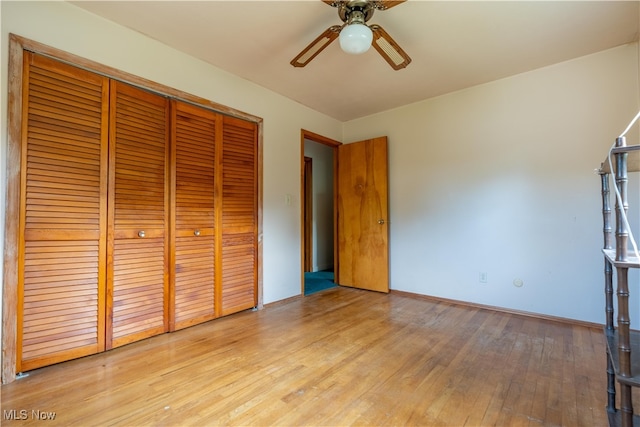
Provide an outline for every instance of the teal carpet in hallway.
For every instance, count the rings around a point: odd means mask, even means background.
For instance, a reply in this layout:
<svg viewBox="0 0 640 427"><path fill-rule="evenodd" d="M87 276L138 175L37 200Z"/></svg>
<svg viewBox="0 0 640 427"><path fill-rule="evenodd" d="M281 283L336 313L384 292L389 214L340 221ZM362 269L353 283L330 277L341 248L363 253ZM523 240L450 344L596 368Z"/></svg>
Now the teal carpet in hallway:
<svg viewBox="0 0 640 427"><path fill-rule="evenodd" d="M322 270L324 271L312 272L304 272L305 286L305 295L309 295L322 290L337 286L334 282L334 275L333 270Z"/></svg>

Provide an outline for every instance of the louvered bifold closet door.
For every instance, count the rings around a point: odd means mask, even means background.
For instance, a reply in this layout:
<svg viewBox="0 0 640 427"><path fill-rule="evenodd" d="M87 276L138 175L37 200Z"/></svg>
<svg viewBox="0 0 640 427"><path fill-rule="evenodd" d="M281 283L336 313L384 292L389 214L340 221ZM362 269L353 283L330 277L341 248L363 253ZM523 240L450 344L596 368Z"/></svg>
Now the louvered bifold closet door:
<svg viewBox="0 0 640 427"><path fill-rule="evenodd" d="M223 127L222 172L222 265L221 314L226 315L257 306L257 196L258 192L257 169L257 124L235 118L225 116Z"/></svg>
<svg viewBox="0 0 640 427"><path fill-rule="evenodd" d="M24 52L23 119L21 161L21 186L19 279L17 371L25 371L104 350L104 283L107 158L108 80L90 73L29 52Z"/></svg>
<svg viewBox="0 0 640 427"><path fill-rule="evenodd" d="M215 318L214 294L215 284L215 233L216 157L216 133L221 131L221 116L211 111L178 101L172 101L172 186L175 190L172 203L173 237L173 258L171 275L173 286L173 310L172 329L180 329Z"/></svg>
<svg viewBox="0 0 640 427"><path fill-rule="evenodd" d="M168 173L167 166L169 130L169 100L163 97L113 80L111 84L110 108L109 221L114 230L109 236L107 278L108 297L107 302L107 349L168 331Z"/></svg>

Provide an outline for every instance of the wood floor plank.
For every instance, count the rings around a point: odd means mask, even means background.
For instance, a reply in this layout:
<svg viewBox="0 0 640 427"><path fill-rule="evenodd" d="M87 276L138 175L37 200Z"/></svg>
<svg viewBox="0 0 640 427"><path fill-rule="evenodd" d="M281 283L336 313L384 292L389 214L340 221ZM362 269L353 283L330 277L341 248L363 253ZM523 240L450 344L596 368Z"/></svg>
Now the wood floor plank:
<svg viewBox="0 0 640 427"><path fill-rule="evenodd" d="M46 422L51 426L158 426L222 425L237 426L338 426L355 425L470 426L507 425L539 426L606 425L605 401L606 395L605 350L601 330L396 294L383 294L338 287L306 297L271 305L260 311L247 311L124 346L110 351L32 371L27 377L1 387L2 425L42 425L32 411L55 414L55 419ZM25 420L8 420L23 409L28 412Z"/></svg>

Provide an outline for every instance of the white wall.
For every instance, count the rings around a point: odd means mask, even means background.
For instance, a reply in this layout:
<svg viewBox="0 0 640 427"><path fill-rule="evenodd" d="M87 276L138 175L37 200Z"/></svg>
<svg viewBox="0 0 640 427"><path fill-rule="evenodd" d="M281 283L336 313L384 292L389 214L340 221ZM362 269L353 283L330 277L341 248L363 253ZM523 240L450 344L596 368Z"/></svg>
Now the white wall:
<svg viewBox="0 0 640 427"><path fill-rule="evenodd" d="M86 58L260 117L264 118L263 245L264 302L267 303L300 294L300 209L298 197L290 206L285 203L285 194L300 194L300 133L302 128L335 139L340 139L342 126L340 122L305 107L295 102L207 64L141 35L97 17L66 2L19 2L1 1L0 5L1 15L0 128L0 199L5 200L6 191L7 105L8 34L13 33ZM0 220L4 225L5 206L1 203ZM4 243L4 227L0 231L0 241Z"/></svg>
<svg viewBox="0 0 640 427"><path fill-rule="evenodd" d="M305 140L304 155L312 158L313 210L313 271L319 271L333 268L334 260L334 224L333 217L334 213L333 192L333 148L310 140Z"/></svg>
<svg viewBox="0 0 640 427"><path fill-rule="evenodd" d="M348 142L383 135L389 136L391 288L411 292L599 323L604 323L604 301L601 247L602 235L599 177L593 174L614 141L638 110L638 67L636 44L617 48L345 123L343 141ZM638 202L637 176L630 195ZM488 283L479 283L480 272L487 273ZM524 286L514 287L513 279L522 279ZM640 317L636 299L632 317ZM636 133L628 142L637 144Z"/></svg>

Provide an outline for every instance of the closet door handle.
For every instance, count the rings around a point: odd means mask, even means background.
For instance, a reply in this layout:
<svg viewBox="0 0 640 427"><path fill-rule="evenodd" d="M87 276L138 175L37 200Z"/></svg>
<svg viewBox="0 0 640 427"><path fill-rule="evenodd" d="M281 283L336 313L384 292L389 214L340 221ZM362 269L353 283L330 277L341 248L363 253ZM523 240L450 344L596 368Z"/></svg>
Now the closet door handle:
<svg viewBox="0 0 640 427"><path fill-rule="evenodd" d="M379 224L383 225L385 223L384 219L379 219L378 222Z"/></svg>
<svg viewBox="0 0 640 427"><path fill-rule="evenodd" d="M145 237L145 232L146 231L142 230L138 232L138 237L143 238Z"/></svg>
<svg viewBox="0 0 640 427"><path fill-rule="evenodd" d="M201 233L199 229L195 229L197 230L194 230L194 235L196 236L200 236Z"/></svg>

